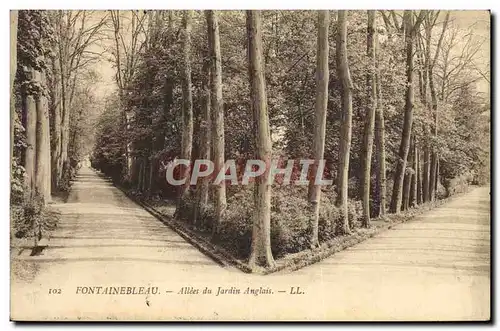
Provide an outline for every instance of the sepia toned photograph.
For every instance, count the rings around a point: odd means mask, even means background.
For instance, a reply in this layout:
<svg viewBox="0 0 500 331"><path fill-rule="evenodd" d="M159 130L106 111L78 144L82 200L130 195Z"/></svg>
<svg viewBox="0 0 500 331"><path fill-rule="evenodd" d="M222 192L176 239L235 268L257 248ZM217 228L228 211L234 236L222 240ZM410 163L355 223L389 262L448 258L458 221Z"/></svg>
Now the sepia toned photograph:
<svg viewBox="0 0 500 331"><path fill-rule="evenodd" d="M486 10L84 10L23 10L10 10L10 317L14 322L35 321L232 321L455 322L460 321L491 322L491 121L490 60L491 12Z"/></svg>

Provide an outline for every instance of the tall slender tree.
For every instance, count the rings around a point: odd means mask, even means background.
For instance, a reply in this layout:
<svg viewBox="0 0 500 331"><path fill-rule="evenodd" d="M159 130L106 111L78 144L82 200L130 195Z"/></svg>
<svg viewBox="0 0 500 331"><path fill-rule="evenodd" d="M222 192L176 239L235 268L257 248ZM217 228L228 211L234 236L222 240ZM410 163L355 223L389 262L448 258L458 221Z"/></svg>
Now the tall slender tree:
<svg viewBox="0 0 500 331"><path fill-rule="evenodd" d="M425 111L429 111L430 107L428 95L429 88L428 87L428 69L427 71L429 55L427 53L427 49L430 49L430 45L424 44L421 34L418 34L416 41L416 53L418 61L418 72L419 84L420 100ZM424 122L423 125L424 136L421 145L422 152L420 156L421 158L421 173L420 177L421 195L422 202L427 202L427 200L429 189L429 173L430 167L429 138L430 134L428 122Z"/></svg>
<svg viewBox="0 0 500 331"><path fill-rule="evenodd" d="M206 13L206 18L208 27L210 56L211 60L210 72L211 82L211 94L212 138L212 149L215 172L217 174L224 165L224 112L222 94L222 76L221 55L219 31L218 16L217 12L209 9ZM215 185L214 189L214 200L216 215L216 223L213 228L213 234L216 235L227 204L226 199L226 191L225 182L221 181L220 185Z"/></svg>
<svg viewBox="0 0 500 331"><path fill-rule="evenodd" d="M433 140L437 141L439 122L437 88L434 82L434 74L435 76L434 68L441 50L442 43L449 20L450 12L448 11L445 16L441 34L440 35L433 58L429 59L428 73L432 107L432 111L434 119L433 128ZM433 146L431 153L430 171L429 180L429 200L434 202L435 198L436 184L438 181L438 166L437 166L439 158L437 148ZM426 23L430 25L428 38L430 39L433 26L435 25L435 22L439 16L440 10L433 14L435 15L434 23L431 23L430 20Z"/></svg>
<svg viewBox="0 0 500 331"><path fill-rule="evenodd" d="M200 123L200 158L207 160L210 160L211 146L211 109L210 86L210 81L211 77L210 72L210 61L205 61L203 65L203 101L201 118ZM207 204L208 206L209 190L209 183L210 179L208 176L202 178L196 186L196 197L194 209L193 223L202 227L205 225L198 222L198 217L204 214Z"/></svg>
<svg viewBox="0 0 500 331"><path fill-rule="evenodd" d="M422 196L422 190L423 192L422 183L422 157L421 150L418 146L416 149L416 162L417 162L415 167L416 171L416 196L415 203L418 205L423 203Z"/></svg>
<svg viewBox="0 0 500 331"><path fill-rule="evenodd" d="M377 105L376 78L376 56L375 41L378 37L376 31L376 11L370 10L367 13L367 46L368 66L369 70L367 76L367 89L368 95L367 106L365 114L363 149L362 161L363 165L363 180L362 185L363 199L363 224L366 228L370 226L370 200L371 168L375 120Z"/></svg>
<svg viewBox="0 0 500 331"><path fill-rule="evenodd" d="M352 91L353 87L348 63L347 50L347 16L348 12L344 10L339 10L337 23L338 29L336 49L337 73L341 83L341 99L342 119L340 137L340 146L337 185L338 194L337 203L341 210L341 214L343 218L343 223L342 232L346 234L350 233L348 213L348 179L352 129Z"/></svg>
<svg viewBox="0 0 500 331"><path fill-rule="evenodd" d="M54 192L59 186L59 175L61 171L61 165L60 161L61 153L61 95L60 72L59 73L60 68L55 57L51 57L51 65L52 75L50 75L49 90L49 107L51 123L50 127L52 132L51 137L51 175L52 181L51 185Z"/></svg>
<svg viewBox="0 0 500 331"><path fill-rule="evenodd" d="M377 168L376 177L377 184L376 185L376 194L378 202L378 216L383 216L386 212L386 201L387 197L386 186L386 175L385 130L384 109L381 105L382 98L381 77L379 62L377 57L376 80L377 106L375 116L375 132ZM376 43L378 50L378 37Z"/></svg>
<svg viewBox="0 0 500 331"><path fill-rule="evenodd" d="M116 71L115 79L118 86L119 103L122 110L121 125L126 133L131 128L129 123L132 117L131 113L124 103L124 91L129 85L137 69L138 59L138 55L142 50L146 43L141 42L141 37L144 31L144 25L147 15L141 11L134 10L123 13L118 10L110 10L109 13L111 20L113 31L113 39L114 43L112 53ZM123 142L125 154L125 176L127 180L131 180L133 176L132 171L133 166L132 149L132 144L127 134L124 142ZM130 23L128 35L123 24L124 16L129 18ZM144 167L144 159L140 161L136 158L136 162L143 162L141 167ZM145 178L144 174L140 179Z"/></svg>
<svg viewBox="0 0 500 331"><path fill-rule="evenodd" d="M272 152L267 103L263 56L262 33L260 11L246 11L247 23L248 54L251 106L253 114L254 123L255 147L256 145L255 159L266 162L266 170L264 175L257 177L255 181L254 196L255 208L253 226L251 248L251 252L249 260L249 266L253 269L260 265L268 267L273 267L275 263L271 250L271 225L270 221L271 203L271 185L267 179Z"/></svg>
<svg viewBox="0 0 500 331"><path fill-rule="evenodd" d="M424 18L426 14L422 9L419 14L416 21L414 19L414 13L411 11L405 11L403 19L405 27L405 39L406 61L406 79L407 85L405 95L405 107L402 136L399 151L394 178L394 183L390 208L390 212L397 213L401 212L403 184L410 144L410 139L412 130L414 89L413 85L414 55L413 50L415 33Z"/></svg>
<svg viewBox="0 0 500 331"><path fill-rule="evenodd" d="M45 74L45 70L35 72L35 80L39 83L42 88L36 96L35 102L36 114L36 127L35 170L35 190L37 194L45 204L51 200L50 179L50 151L50 139L49 114L48 103L46 95Z"/></svg>
<svg viewBox="0 0 500 331"><path fill-rule="evenodd" d="M191 78L191 21L192 11L186 10L183 14L182 24L183 26L183 64L182 87L182 96L183 100L182 109L182 130L181 153L181 159L191 160L193 140L193 102ZM186 180L185 185L181 185L181 190L179 196L179 201L178 208L180 208L183 200L188 193L189 185L189 180ZM189 168L184 168L186 174L190 172Z"/></svg>
<svg viewBox="0 0 500 331"><path fill-rule="evenodd" d="M403 182L402 205L402 210L408 210L410 206L410 199L412 184L413 172L413 168L414 151L413 146L414 134L410 139L410 147L408 159L407 166L405 173Z"/></svg>
<svg viewBox="0 0 500 331"><path fill-rule="evenodd" d="M318 11L318 26L317 49L316 72L316 92L315 115L315 132L313 144L314 146L314 156L315 162L312 168L312 178L310 182L310 188L309 201L312 212L312 229L310 241L311 247L315 247L319 246L318 231L319 214L321 195L321 186L315 184L319 162L322 162L324 158L327 107L328 97L328 83L329 79L328 56L329 51L328 40L329 18L329 11Z"/></svg>
<svg viewBox="0 0 500 331"><path fill-rule="evenodd" d="M417 187L418 183L419 167L419 155L416 141L416 137L414 137L413 142L412 148L413 156L413 163L412 167L413 169L413 173L411 179L410 187L409 204L410 207L415 207L417 204L417 194L418 190Z"/></svg>

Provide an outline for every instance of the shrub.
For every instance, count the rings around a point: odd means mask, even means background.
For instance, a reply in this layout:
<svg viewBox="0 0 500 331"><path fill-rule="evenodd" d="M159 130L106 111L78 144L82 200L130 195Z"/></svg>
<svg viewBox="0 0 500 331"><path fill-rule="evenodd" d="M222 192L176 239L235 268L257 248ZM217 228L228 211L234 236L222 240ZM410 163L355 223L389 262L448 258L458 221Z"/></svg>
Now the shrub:
<svg viewBox="0 0 500 331"><path fill-rule="evenodd" d="M312 215L311 214L309 205L305 198L307 192L303 192L304 195L300 194L292 187L275 191L272 198L271 217L271 244L273 253L275 257L279 257L287 253L295 253L307 248L309 245L309 235L311 231L310 220Z"/></svg>
<svg viewBox="0 0 500 331"><path fill-rule="evenodd" d="M22 204L24 197L24 193L25 191L24 182L25 171L24 167L18 164L16 159L12 160L11 183L11 199L10 201L11 205L17 205Z"/></svg>
<svg viewBox="0 0 500 331"><path fill-rule="evenodd" d="M22 204L11 206L11 213L14 236L17 238L33 237L35 233L40 238L42 234L44 216L43 203L41 197L36 196L32 199L25 199Z"/></svg>
<svg viewBox="0 0 500 331"><path fill-rule="evenodd" d="M288 253L295 253L310 247L309 237L311 232L310 220L312 215L307 200L307 187L281 187L273 191L271 203L271 247L274 256L278 258ZM240 258L246 258L250 255L254 209L253 187L238 191L228 198L226 210L219 231L217 242L222 245L236 256ZM319 240L324 241L334 238L337 233L337 229L342 222L342 218L338 208L334 204L335 194L332 188L324 190L321 200L319 223ZM361 203L350 200L348 206L350 227L356 227L361 214ZM214 218L213 206L210 206L203 217L204 221L208 225L207 229L211 229ZM192 216L192 206L187 204L180 217L187 220Z"/></svg>
<svg viewBox="0 0 500 331"><path fill-rule="evenodd" d="M176 218L184 220L192 220L194 216L194 210L193 206L194 202L194 195L190 191L186 196L181 199L179 208L176 208Z"/></svg>
<svg viewBox="0 0 500 331"><path fill-rule="evenodd" d="M209 203L204 205L200 208L196 226L203 230L212 230L212 225L214 224L215 220L215 215L216 215L214 206Z"/></svg>
<svg viewBox="0 0 500 331"><path fill-rule="evenodd" d="M473 176L469 173L463 173L451 179L445 179L444 182L444 187L446 194L444 195L448 196L451 196L457 194L466 192L470 183L473 181Z"/></svg>
<svg viewBox="0 0 500 331"><path fill-rule="evenodd" d="M11 205L11 237L20 238L34 238L36 243L50 231L55 228L59 220L59 215L52 209L50 207L44 206L42 198L38 195L30 199L24 198L21 204Z"/></svg>
<svg viewBox="0 0 500 331"><path fill-rule="evenodd" d="M253 203L253 190L242 190L229 198L223 221L220 225L219 229L218 240L229 250L238 257L242 258L247 257L250 251L252 232L252 217L254 208Z"/></svg>
<svg viewBox="0 0 500 331"><path fill-rule="evenodd" d="M350 228L358 227L360 226L360 222L362 218L362 202L357 200L349 199L348 202L348 212L349 224Z"/></svg>
<svg viewBox="0 0 500 331"><path fill-rule="evenodd" d="M446 191L445 187L440 183L442 182L438 182L438 184L436 194L436 198L440 200L446 198Z"/></svg>
<svg viewBox="0 0 500 331"><path fill-rule="evenodd" d="M69 162L65 162L63 165L61 180L60 180L58 189L61 192L69 193L71 185L71 181L73 176L71 168L69 166Z"/></svg>
<svg viewBox="0 0 500 331"><path fill-rule="evenodd" d="M192 190L181 200L181 204L180 208L176 208L176 213L175 218L186 221L190 227L191 223L194 218L194 214L195 210L194 208L196 200L196 191ZM210 203L205 205L198 211L196 228L203 231L212 231L212 227L214 223L215 217L215 213L214 206Z"/></svg>
<svg viewBox="0 0 500 331"><path fill-rule="evenodd" d="M343 219L340 209L335 205L336 195L333 187L332 187L322 193L320 210L319 229L319 236L320 241L325 241L333 238L342 233ZM361 201L357 201L352 199L348 199L348 209L349 227L352 229L360 226L360 222L362 214L362 206Z"/></svg>
<svg viewBox="0 0 500 331"><path fill-rule="evenodd" d="M325 194L322 194L321 200L319 220L318 224L319 230L319 238L320 242L326 241L331 239L335 237L338 231L339 226L341 226L342 222L342 216L340 212L340 209L336 207L334 203L335 197L331 198Z"/></svg>

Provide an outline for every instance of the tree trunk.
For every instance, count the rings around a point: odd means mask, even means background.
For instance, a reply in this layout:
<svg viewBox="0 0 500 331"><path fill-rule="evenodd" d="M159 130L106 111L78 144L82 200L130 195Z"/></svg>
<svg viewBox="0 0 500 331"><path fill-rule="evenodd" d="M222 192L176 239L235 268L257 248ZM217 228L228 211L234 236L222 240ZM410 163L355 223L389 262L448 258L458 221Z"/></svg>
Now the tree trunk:
<svg viewBox="0 0 500 331"><path fill-rule="evenodd" d="M36 98L36 145L35 154L36 152L35 161L35 193L40 196L44 204L50 201L50 188L48 191L50 180L50 174L46 172L48 169L47 164L50 159L50 142L47 138L49 137L48 133L50 129L49 126L49 117L47 100L43 93L39 93ZM36 71L35 74L35 80L39 85L43 87L45 86L44 77L45 73Z"/></svg>
<svg viewBox="0 0 500 331"><path fill-rule="evenodd" d="M312 213L312 229L310 241L311 248L319 246L318 230L319 222L319 215L321 196L321 186L315 184L315 179L319 164L323 160L324 156L328 94L329 73L328 62L329 49L328 40L329 18L329 11L318 11L318 26L317 49L316 74L316 90L315 113L315 132L313 144L314 148L314 156L315 162L312 167L312 178L309 185L311 193L309 196L309 202Z"/></svg>
<svg viewBox="0 0 500 331"><path fill-rule="evenodd" d="M123 105L123 101L120 101L120 107L125 109L122 109L122 119L121 127L123 127L125 133L125 139L123 143L124 144L125 160L125 181L130 181L131 175L131 171L133 164L132 165L133 160L132 153L134 143L130 141L128 132L130 131L130 120L126 110ZM123 96L121 96L119 100L123 100Z"/></svg>
<svg viewBox="0 0 500 331"><path fill-rule="evenodd" d="M394 183L391 201L390 211L393 213L400 213L402 202L402 195L404 176L407 163L407 159L410 145L410 140L412 128L413 112L413 38L414 34L413 13L410 11L405 11L404 15L405 29L406 57L406 76L407 82L406 93L405 110L402 137L399 152L399 159L397 163L394 178Z"/></svg>
<svg viewBox="0 0 500 331"><path fill-rule="evenodd" d="M417 177L416 179L417 183L416 202L418 205L423 203L422 194L423 189L422 186L422 167L421 162L422 164L422 157L421 152L418 148L417 151L417 160L416 173Z"/></svg>
<svg viewBox="0 0 500 331"><path fill-rule="evenodd" d="M68 159L69 137L69 128L70 114L70 110L67 103L67 99L63 91L63 111L61 131L61 165L62 169L69 169L68 164ZM63 175L63 171L61 171L60 177L64 176Z"/></svg>
<svg viewBox="0 0 500 331"><path fill-rule="evenodd" d="M143 156L143 170L142 177L143 175L142 182L142 192L147 192L149 188L147 184L148 184L148 179L147 181L149 170L149 161L147 156Z"/></svg>
<svg viewBox="0 0 500 331"><path fill-rule="evenodd" d="M435 199L436 180L437 160L437 153L433 152L431 156L430 172L429 181L429 201L434 201Z"/></svg>
<svg viewBox="0 0 500 331"><path fill-rule="evenodd" d="M376 78L376 52L374 39L378 38L376 32L376 19L375 21L376 12L369 9L368 14L367 37L367 52L369 67L369 71L367 75L368 104L366 110L364 127L363 154L362 158L363 170L362 193L363 191L363 226L368 228L370 225L370 195L371 173L371 162L372 158L373 142L375 119L375 115L377 107Z"/></svg>
<svg viewBox="0 0 500 331"><path fill-rule="evenodd" d="M412 171L411 167L413 166L413 161L414 157L413 148L410 148L409 154L408 158L408 165L405 171L405 177L403 183L403 196L402 200L403 206L403 210L408 210L410 205L410 199L412 179ZM414 144L410 140L410 147ZM413 137L410 139L412 140L415 138Z"/></svg>
<svg viewBox="0 0 500 331"><path fill-rule="evenodd" d="M428 139L428 134L425 139L427 140L424 147L423 164L423 180L422 178L423 186L423 201L424 203L428 201L429 201L429 193L430 191L429 186L430 172L431 154L429 150L430 149Z"/></svg>
<svg viewBox="0 0 500 331"><path fill-rule="evenodd" d="M421 101L425 110L430 110L430 106L428 100L428 70L430 54L430 39L426 39L426 43L424 48L423 44L419 49L421 55L423 52L423 60L420 54L420 65L424 66L419 71L421 76L421 80L420 85L421 85L420 94ZM429 190L429 166L430 162L429 145L429 138L430 134L429 130L429 126L426 122L423 125L424 134L423 151L423 160L421 181L422 189L421 197L422 199L422 203L428 202Z"/></svg>
<svg viewBox="0 0 500 331"><path fill-rule="evenodd" d="M61 106L60 76L59 67L54 58L52 60L52 68L53 72L51 86L51 104L50 108L52 115L52 122L51 126L52 132L51 139L52 137L51 146L51 164L52 190L55 191L59 186L59 182L61 171Z"/></svg>
<svg viewBox="0 0 500 331"><path fill-rule="evenodd" d="M348 185L349 165L352 124L352 83L348 65L347 50L347 20L346 22L347 11L343 10L338 10L338 28L336 56L337 66L337 73L341 83L342 126L341 130L339 160L339 171L337 184L339 193L338 195L337 204L339 206L343 220L342 232L346 234L350 233L348 214Z"/></svg>
<svg viewBox="0 0 500 331"><path fill-rule="evenodd" d="M434 124L433 133L434 143L437 139L438 125L438 104L437 95L434 83L432 68L431 66L429 73L429 85L431 93L432 107L432 111L434 118ZM438 158L436 146L433 146L432 150L430 167L429 182L429 197L430 201L435 201L435 190L436 174Z"/></svg>
<svg viewBox="0 0 500 331"><path fill-rule="evenodd" d="M142 190L143 184L142 184L144 168L144 163L142 158L136 158L139 169L138 173L137 186L137 190L141 192Z"/></svg>
<svg viewBox="0 0 500 331"><path fill-rule="evenodd" d="M24 166L26 174L25 176L27 192L27 198L33 198L35 187L36 155L36 148L37 139L36 141L37 113L35 97L23 88L24 108L24 112L26 135L26 145L27 145L24 156ZM30 80L34 78L34 70L30 68L26 71Z"/></svg>
<svg viewBox="0 0 500 331"><path fill-rule="evenodd" d="M51 149L50 120L50 115L49 102L48 98L44 95L42 102L43 107L45 116L44 121L44 134L45 132L44 142L46 153L45 151L44 157L45 173L46 175L44 179L45 201L46 203L50 203L52 201L51 197L52 189L51 155L52 153ZM47 85L46 73L44 73L43 80L45 85Z"/></svg>
<svg viewBox="0 0 500 331"><path fill-rule="evenodd" d="M270 267L273 267L275 263L271 250L271 229L270 222L271 200L271 186L267 180L267 176L272 155L272 147L270 133L264 72L262 55L261 24L260 11L247 11L248 60L249 66L249 75L251 98L251 106L253 113L256 150L255 159L266 162L266 170L263 176L256 177L254 189L255 207L252 236L251 249L251 254L249 260L249 266L253 271L258 265Z"/></svg>
<svg viewBox="0 0 500 331"><path fill-rule="evenodd" d="M224 165L224 112L222 96L222 80L221 57L219 34L218 17L217 13L212 10L207 10L206 14L209 38L211 59L211 104L212 126L212 144L214 159L214 173L218 174ZM224 212L226 208L226 193L225 182L221 181L219 185L214 186L214 200L216 215L216 223L213 227L213 235L218 234L219 225L222 220Z"/></svg>
<svg viewBox="0 0 500 331"><path fill-rule="evenodd" d="M439 181L439 171L440 163L439 158L437 158L436 167L435 187L435 190L436 198L437 200L437 196Z"/></svg>
<svg viewBox="0 0 500 331"><path fill-rule="evenodd" d="M201 116L200 131L200 158L207 160L210 160L211 134L211 114L210 109L211 105L210 98L210 62L206 61L203 66L203 92L204 102ZM210 177L206 176L201 179L199 185L197 182L196 191L196 197L194 211L193 223L197 226L205 227L205 224L198 223L198 216L204 214L208 201Z"/></svg>
<svg viewBox="0 0 500 331"><path fill-rule="evenodd" d="M10 13L10 91L10 156L10 161L11 175L12 173L12 164L14 149L14 125L16 117L15 102L15 98L14 83L16 75L17 67L17 41L18 19L18 10L11 10Z"/></svg>
<svg viewBox="0 0 500 331"><path fill-rule="evenodd" d="M377 190L378 208L378 216L384 216L386 212L386 198L387 194L386 189L386 178L385 145L385 132L384 109L380 106L381 100L381 85L380 70L377 66L377 104L379 105L376 110L375 117L375 134L377 158L377 174L376 178L377 182Z"/></svg>
<svg viewBox="0 0 500 331"><path fill-rule="evenodd" d="M137 189L139 188L140 168L140 160L138 156L132 158L132 165L130 169L130 175L129 182L131 186Z"/></svg>
<svg viewBox="0 0 500 331"><path fill-rule="evenodd" d="M403 211L408 209L409 198L410 188L410 179L411 181L410 175L407 171L404 177L403 183L402 202L402 209Z"/></svg>
<svg viewBox="0 0 500 331"><path fill-rule="evenodd" d="M447 11L442 27L442 31L435 49L435 53L431 59L431 52L432 30L434 27L435 23L427 22L425 29L425 36L426 48L425 50L426 64L425 68L427 72L431 97L432 109L429 114L434 117L433 142L435 144L437 140L438 126L438 104L436 88L434 82L434 75L433 68L437 61L440 52L441 46L449 20L450 13ZM426 158L426 171L425 178L427 191L424 198L434 202L436 189L435 185L437 174L436 174L438 158L436 146L428 146ZM428 138L430 135L427 128L426 135ZM437 18L439 14L439 10L435 17ZM448 71L445 67L444 72Z"/></svg>
<svg viewBox="0 0 500 331"><path fill-rule="evenodd" d="M121 116L121 126L125 133L125 137L123 145L125 156L125 181L131 181L132 175L133 160L131 154L131 146L128 135L129 127L129 120L126 108L124 105L124 95L123 93L125 86L124 78L122 74L121 48L120 45L120 15L118 11L113 15L113 11L111 11L111 15L113 24L114 32L115 49L114 50L116 53L115 58L116 70L116 82L118 86L119 104L122 113Z"/></svg>
<svg viewBox="0 0 500 331"><path fill-rule="evenodd" d="M416 142L414 137L413 150L413 173L411 181L411 186L410 197L409 206L414 208L417 204L417 190L418 192L417 186L418 178L419 170L418 172L419 166L419 156Z"/></svg>
<svg viewBox="0 0 500 331"><path fill-rule="evenodd" d="M61 136L60 141L61 147L60 158L58 167L61 171L58 174L58 182L60 182L63 176L63 172L68 168L67 160L68 160L69 131L70 110L68 103L68 82L69 78L68 75L70 68L67 67L69 63L66 52L63 48L63 44L59 43L59 69L61 88ZM64 30L61 21L60 30Z"/></svg>
<svg viewBox="0 0 500 331"><path fill-rule="evenodd" d="M155 150L153 148L152 150L152 154L154 155L150 155L148 159L149 163L149 168L148 179L147 183L148 189L147 194L149 198L154 192L155 187L154 182L154 178L156 171L156 161L154 157ZM154 147L153 145L152 148Z"/></svg>
<svg viewBox="0 0 500 331"><path fill-rule="evenodd" d="M192 94L191 71L191 21L192 11L185 9L182 21L183 27L183 67L182 90L182 97L183 101L182 108L182 130L181 153L181 159L191 160L193 141L193 101ZM180 176L188 178L180 188L179 200L178 203L177 208L181 208L183 201L189 192L189 179L190 167L182 167L186 171Z"/></svg>

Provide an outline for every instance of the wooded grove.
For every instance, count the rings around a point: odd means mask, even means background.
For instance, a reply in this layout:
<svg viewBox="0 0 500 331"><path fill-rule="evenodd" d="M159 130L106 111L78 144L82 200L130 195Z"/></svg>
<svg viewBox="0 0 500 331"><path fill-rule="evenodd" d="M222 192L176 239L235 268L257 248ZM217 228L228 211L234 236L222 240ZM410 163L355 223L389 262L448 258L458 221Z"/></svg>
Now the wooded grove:
<svg viewBox="0 0 500 331"><path fill-rule="evenodd" d="M275 266L275 259L310 248L314 249L324 242L371 226L371 221L406 212L465 191L468 185L486 185L490 178L490 95L483 87L489 84L489 58L484 59L484 46L489 44L489 36L474 34L474 25L461 24L455 12L432 10L336 11L171 11L60 11L23 10L11 13L11 199L12 236L39 236L43 229L43 213L47 205L71 189L71 181L85 160L130 194L157 207L175 205L175 219L248 263L251 269ZM206 178L180 186L171 186L165 178L167 166L174 159L212 160L217 174L229 160L235 160L240 184L246 160L279 160L280 169L292 165L294 181L302 166L297 160L310 159L310 179L323 170L323 178L333 180L333 185L285 185L278 179L272 186L261 176L246 185L231 185L229 180L214 184ZM114 71L113 88L104 92L99 89L103 63ZM191 168L180 166L178 176L185 176Z"/></svg>

